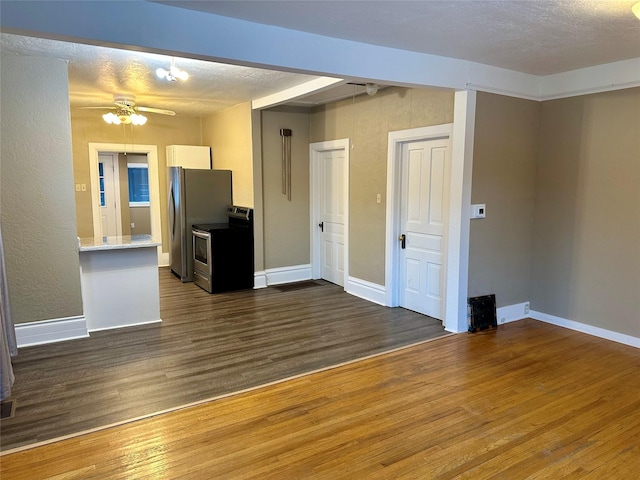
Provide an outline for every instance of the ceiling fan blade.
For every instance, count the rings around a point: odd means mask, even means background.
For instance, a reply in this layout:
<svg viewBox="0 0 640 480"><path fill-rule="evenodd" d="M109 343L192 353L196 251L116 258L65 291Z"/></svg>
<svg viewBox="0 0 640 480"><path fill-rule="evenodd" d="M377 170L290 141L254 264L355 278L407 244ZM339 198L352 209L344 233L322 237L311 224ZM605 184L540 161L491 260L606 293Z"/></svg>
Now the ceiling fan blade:
<svg viewBox="0 0 640 480"><path fill-rule="evenodd" d="M116 107L112 106L89 106L85 107L77 107L80 109L116 109Z"/></svg>
<svg viewBox="0 0 640 480"><path fill-rule="evenodd" d="M135 109L139 111L151 113L155 113L160 114L174 116L175 112L170 110L160 109L148 107L137 107L136 105Z"/></svg>

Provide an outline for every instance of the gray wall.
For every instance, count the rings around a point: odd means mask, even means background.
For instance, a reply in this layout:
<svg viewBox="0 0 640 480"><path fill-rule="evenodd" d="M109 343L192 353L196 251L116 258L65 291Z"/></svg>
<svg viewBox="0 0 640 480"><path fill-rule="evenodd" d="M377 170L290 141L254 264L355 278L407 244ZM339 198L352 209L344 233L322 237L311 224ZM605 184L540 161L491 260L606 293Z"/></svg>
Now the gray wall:
<svg viewBox="0 0 640 480"><path fill-rule="evenodd" d="M468 292L470 297L495 293L498 307L529 301L535 191L536 166L539 136L540 103L526 100L479 92L477 96L471 202L486 204L486 219L471 220L470 231L469 271Z"/></svg>
<svg viewBox="0 0 640 480"><path fill-rule="evenodd" d="M541 109L540 153L538 162L532 272L531 307L538 311L630 335L640 338L640 87L618 91L543 102Z"/></svg>
<svg viewBox="0 0 640 480"><path fill-rule="evenodd" d="M309 160L309 113L300 109L280 109L262 111L262 165L263 187L264 229L264 256L266 269L288 266L310 264L310 227L309 223L310 211ZM281 128L292 129L291 144L291 201L287 200L287 196L282 194L282 138L279 133Z"/></svg>
<svg viewBox="0 0 640 480"><path fill-rule="evenodd" d="M349 274L354 277L384 286L385 276L386 176L388 133L392 131L451 123L453 119L454 92L437 89L412 89L392 87L380 91L374 96L363 95L313 109L311 116L310 142L316 142L351 138L349 200L350 204L349 249ZM376 194L381 194L383 200L379 205L376 201Z"/></svg>
<svg viewBox="0 0 640 480"><path fill-rule="evenodd" d="M77 243L67 66L63 60L1 55L1 83L2 99L0 115L2 119L0 160L0 208L5 247L7 272L14 323L21 323L83 315Z"/></svg>

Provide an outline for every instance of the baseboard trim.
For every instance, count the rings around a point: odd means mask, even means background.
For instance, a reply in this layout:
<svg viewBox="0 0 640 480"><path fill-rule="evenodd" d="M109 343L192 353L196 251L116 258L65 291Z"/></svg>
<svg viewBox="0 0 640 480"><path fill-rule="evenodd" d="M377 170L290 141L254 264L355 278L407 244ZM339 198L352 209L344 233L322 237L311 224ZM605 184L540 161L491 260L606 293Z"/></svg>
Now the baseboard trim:
<svg viewBox="0 0 640 480"><path fill-rule="evenodd" d="M498 324L502 324L511 322L521 320L529 316L529 302L520 303L497 308L497 320Z"/></svg>
<svg viewBox="0 0 640 480"><path fill-rule="evenodd" d="M349 276L347 280L347 284L345 289L347 293L364 299L383 306L386 306L386 290L384 286L353 277Z"/></svg>
<svg viewBox="0 0 640 480"><path fill-rule="evenodd" d="M160 257L159 260L159 267L166 267L170 266L169 252L163 252Z"/></svg>
<svg viewBox="0 0 640 480"><path fill-rule="evenodd" d="M536 311L530 310L529 317L539 321L570 329L576 331L638 348L640 348L640 338L605 329L575 321L566 319Z"/></svg>
<svg viewBox="0 0 640 480"><path fill-rule="evenodd" d="M273 285L297 282L311 279L311 264L305 264L303 265L298 265L267 269L265 271L267 285Z"/></svg>
<svg viewBox="0 0 640 480"><path fill-rule="evenodd" d="M81 338L85 338L89 336L86 318L83 316L76 316L72 317L68 317L16 324L15 327L16 339L18 348L53 343Z"/></svg>
<svg viewBox="0 0 640 480"><path fill-rule="evenodd" d="M150 320L142 322L133 323L122 325L113 326L102 328L90 329L88 332L90 333L109 330L113 330L123 328L147 325L151 324L160 323L162 322L162 319L157 319L153 320Z"/></svg>
<svg viewBox="0 0 640 480"><path fill-rule="evenodd" d="M259 289L268 287L267 286L267 279L266 272L264 271L258 271L254 273L254 289Z"/></svg>

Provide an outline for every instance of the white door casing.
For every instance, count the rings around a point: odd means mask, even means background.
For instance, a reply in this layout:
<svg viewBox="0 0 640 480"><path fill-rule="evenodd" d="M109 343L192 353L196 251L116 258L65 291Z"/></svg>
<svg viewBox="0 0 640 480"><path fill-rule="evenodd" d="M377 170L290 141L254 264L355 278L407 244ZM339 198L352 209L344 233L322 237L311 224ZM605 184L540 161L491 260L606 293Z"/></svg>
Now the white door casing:
<svg viewBox="0 0 640 480"><path fill-rule="evenodd" d="M119 179L118 155L111 153L99 153L99 164L102 164L104 194L105 200L105 205L100 205L100 210L101 220L98 226L102 228L98 237L107 236L120 236L122 231L121 209ZM98 182L92 183L92 187L100 192L100 183L98 178Z"/></svg>
<svg viewBox="0 0 640 480"><path fill-rule="evenodd" d="M402 286L400 266L401 252L401 243L399 239L403 225L401 215L403 199L402 178L402 160L403 146L412 143L440 139L450 142L449 147L451 147L453 124L446 124L428 127L424 127L392 132L389 133L387 168L387 194L386 227L385 278L385 302L387 306L394 307L400 306L401 290ZM454 252L445 246L445 266L444 276L443 301L446 305L448 291L447 282L451 267L456 263L448 261ZM448 311L446 307L443 317L446 321ZM450 223L447 229L450 235L452 226ZM451 236L447 235L447 240L451 240ZM455 325L450 329L456 331ZM455 194L451 190L450 195ZM448 201L449 207L452 201Z"/></svg>
<svg viewBox="0 0 640 480"><path fill-rule="evenodd" d="M312 279L323 278L344 287L348 278L348 227L349 145L349 139L330 141L310 144L310 184L311 223L310 230Z"/></svg>
<svg viewBox="0 0 640 480"><path fill-rule="evenodd" d="M149 190L151 217L151 236L158 240L162 240L160 205L160 188L158 154L156 145L96 143L89 143L89 157L90 179L92 186L98 184L98 159L99 153L133 153L147 155L148 165ZM97 188L92 188L92 207L94 234L97 237L101 236L101 217L99 192ZM162 254L162 246L158 246L157 250L159 265L168 265L168 254Z"/></svg>
<svg viewBox="0 0 640 480"><path fill-rule="evenodd" d="M426 315L443 320L445 308L446 235L447 229L450 162L448 137L402 143L401 149L401 184L400 227L401 247L399 251L399 305Z"/></svg>

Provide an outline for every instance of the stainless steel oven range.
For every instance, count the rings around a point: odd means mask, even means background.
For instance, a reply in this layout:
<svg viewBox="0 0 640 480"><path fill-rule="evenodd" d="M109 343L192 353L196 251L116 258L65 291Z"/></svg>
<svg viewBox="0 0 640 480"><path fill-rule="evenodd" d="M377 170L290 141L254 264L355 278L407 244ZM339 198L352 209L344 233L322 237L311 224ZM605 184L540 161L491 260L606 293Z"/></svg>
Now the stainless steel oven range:
<svg viewBox="0 0 640 480"><path fill-rule="evenodd" d="M228 209L228 223L198 224L192 226L194 270L194 283L210 293L216 293L234 290L253 288L254 283L253 230L253 209L245 207L233 206Z"/></svg>

